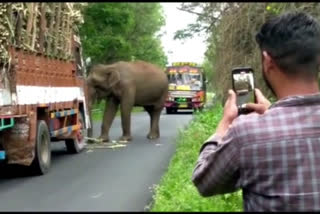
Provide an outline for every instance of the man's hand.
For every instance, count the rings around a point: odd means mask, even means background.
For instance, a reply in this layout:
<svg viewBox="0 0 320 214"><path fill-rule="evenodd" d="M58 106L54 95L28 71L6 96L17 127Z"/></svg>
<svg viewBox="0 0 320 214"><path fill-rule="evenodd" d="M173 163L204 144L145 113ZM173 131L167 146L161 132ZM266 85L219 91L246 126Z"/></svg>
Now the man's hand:
<svg viewBox="0 0 320 214"><path fill-rule="evenodd" d="M262 93L259 89L255 89L255 96L256 94L257 103L249 103L245 105L245 108L250 109L260 114L262 114L270 107L271 103Z"/></svg>
<svg viewBox="0 0 320 214"><path fill-rule="evenodd" d="M236 102L236 95L234 91L230 89L228 92L228 98L225 104L224 109L223 120L225 120L231 123L238 115L238 110Z"/></svg>
<svg viewBox="0 0 320 214"><path fill-rule="evenodd" d="M220 136L221 137L223 137L226 132L233 121L238 115L238 109L236 103L236 95L234 91L233 90L229 90L228 93L229 95L224 107L224 112L223 117L218 126L216 132L216 134Z"/></svg>

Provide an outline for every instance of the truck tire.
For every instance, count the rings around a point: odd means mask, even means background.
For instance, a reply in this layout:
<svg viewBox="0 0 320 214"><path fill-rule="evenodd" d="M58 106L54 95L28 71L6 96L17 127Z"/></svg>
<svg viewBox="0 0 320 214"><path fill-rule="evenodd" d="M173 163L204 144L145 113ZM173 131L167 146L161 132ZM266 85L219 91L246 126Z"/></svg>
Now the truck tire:
<svg viewBox="0 0 320 214"><path fill-rule="evenodd" d="M79 153L84 149L86 145L86 141L85 137L87 137L87 130L85 127L85 125L82 113L79 113L78 118L80 124L80 128L77 132L76 136L72 139L67 139L65 140L66 146L68 153L75 154Z"/></svg>
<svg viewBox="0 0 320 214"><path fill-rule="evenodd" d="M172 112L172 108L168 108L167 106L166 110L166 114L172 114L173 110Z"/></svg>
<svg viewBox="0 0 320 214"><path fill-rule="evenodd" d="M33 173L37 175L42 175L46 174L49 170L51 165L51 149L50 136L47 124L44 120L39 120L37 123L36 145L35 148L35 158L31 166L32 170Z"/></svg>

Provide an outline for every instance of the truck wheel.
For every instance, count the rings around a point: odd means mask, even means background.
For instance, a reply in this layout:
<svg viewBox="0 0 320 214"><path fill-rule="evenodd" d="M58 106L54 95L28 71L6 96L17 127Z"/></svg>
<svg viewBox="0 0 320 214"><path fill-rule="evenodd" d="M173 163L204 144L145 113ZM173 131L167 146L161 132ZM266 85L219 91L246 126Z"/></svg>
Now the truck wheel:
<svg viewBox="0 0 320 214"><path fill-rule="evenodd" d="M172 108L166 108L166 114L172 114Z"/></svg>
<svg viewBox="0 0 320 214"><path fill-rule="evenodd" d="M67 151L70 153L74 154L79 153L84 149L86 144L86 140L85 137L87 137L87 130L85 127L84 121L82 113L79 113L78 118L80 126L80 128L81 129L77 130L75 137L72 139L65 139Z"/></svg>
<svg viewBox="0 0 320 214"><path fill-rule="evenodd" d="M40 119L37 123L37 132L36 139L35 154L35 158L31 166L33 172L38 175L43 175L47 173L49 171L51 163L51 149L50 136L48 128L46 122Z"/></svg>

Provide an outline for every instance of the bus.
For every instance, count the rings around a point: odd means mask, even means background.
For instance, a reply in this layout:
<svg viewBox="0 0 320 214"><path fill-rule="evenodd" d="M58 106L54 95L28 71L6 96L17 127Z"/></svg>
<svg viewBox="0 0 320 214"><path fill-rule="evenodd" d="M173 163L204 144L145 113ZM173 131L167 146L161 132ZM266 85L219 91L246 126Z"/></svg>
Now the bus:
<svg viewBox="0 0 320 214"><path fill-rule="evenodd" d="M169 81L169 91L167 99L165 103L166 113L169 114L175 113L179 110L188 109L194 110L192 111L202 110L206 101L206 80L203 68L199 66L195 63L189 62L174 62L171 66L167 66L166 71L167 76Z"/></svg>

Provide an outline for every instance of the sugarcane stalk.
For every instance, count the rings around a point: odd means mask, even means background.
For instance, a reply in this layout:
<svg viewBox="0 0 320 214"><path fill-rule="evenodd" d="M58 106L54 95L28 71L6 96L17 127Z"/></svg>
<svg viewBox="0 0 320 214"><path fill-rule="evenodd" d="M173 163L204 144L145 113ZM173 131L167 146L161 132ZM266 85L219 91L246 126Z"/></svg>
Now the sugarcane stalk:
<svg viewBox="0 0 320 214"><path fill-rule="evenodd" d="M68 51L69 41L68 37L69 33L69 25L70 11L66 3L66 7L65 22L65 36L64 40L65 38L64 54L64 58L67 59L68 57Z"/></svg>
<svg viewBox="0 0 320 214"><path fill-rule="evenodd" d="M18 12L17 10L17 22L15 30L15 44L16 46L20 47L22 42L22 32L24 17L23 11L19 10Z"/></svg>
<svg viewBox="0 0 320 214"><path fill-rule="evenodd" d="M34 7L35 3L27 3L28 12L27 21L27 30L26 28L27 37L25 42L29 44L30 40L31 41L30 37L31 39L31 34L33 21L34 17Z"/></svg>
<svg viewBox="0 0 320 214"><path fill-rule="evenodd" d="M47 51L47 55L50 55L51 53L52 48L53 44L53 35L54 19L53 12L54 12L56 7L55 3L51 3L50 7L51 9L51 13L49 15L49 20L50 24L49 22L48 38Z"/></svg>
<svg viewBox="0 0 320 214"><path fill-rule="evenodd" d="M8 23L8 27L10 31L10 43L12 43L14 39L14 32L12 24L12 4L7 4L7 14L5 18L6 18L6 22Z"/></svg>
<svg viewBox="0 0 320 214"><path fill-rule="evenodd" d="M55 39L54 43L53 52L54 56L57 56L59 40L59 34L60 24L61 8L61 3L57 3L57 11L58 9L55 21L55 33L54 37Z"/></svg>
<svg viewBox="0 0 320 214"><path fill-rule="evenodd" d="M8 4L7 7L7 15L9 23L13 22L12 21L12 4Z"/></svg>
<svg viewBox="0 0 320 214"><path fill-rule="evenodd" d="M61 13L60 24L58 44L58 52L57 54L58 58L63 58L63 49L64 43L63 45L64 41L64 22L65 16L64 12L65 12L64 8L64 4L62 4L61 7Z"/></svg>
<svg viewBox="0 0 320 214"><path fill-rule="evenodd" d="M46 3L41 3L41 10L40 23L40 27L39 32L40 30L39 41L39 50L42 54L44 51L44 38L46 30Z"/></svg>
<svg viewBox="0 0 320 214"><path fill-rule="evenodd" d="M74 3L67 3L68 6L70 11L70 14L68 18L68 48L67 50L68 54L68 59L70 60L72 57L72 38L73 40L72 36L73 35L72 33L72 29L73 31L72 26L73 24L75 19L74 18Z"/></svg>
<svg viewBox="0 0 320 214"><path fill-rule="evenodd" d="M35 15L34 13L33 24L32 36L32 40L31 44L32 50L36 50L35 43L36 43L37 27L38 13L38 9L39 3L34 3L35 5L34 11Z"/></svg>

